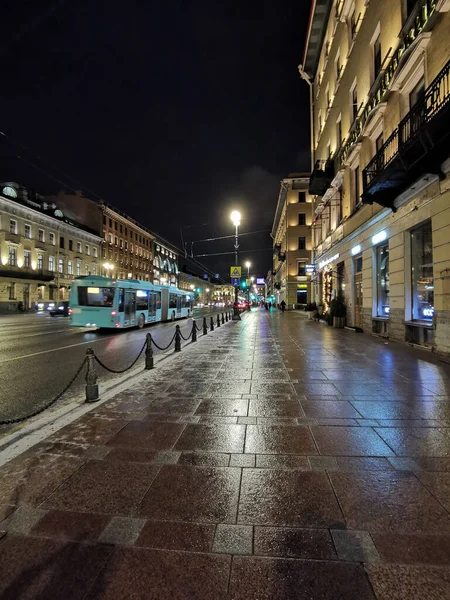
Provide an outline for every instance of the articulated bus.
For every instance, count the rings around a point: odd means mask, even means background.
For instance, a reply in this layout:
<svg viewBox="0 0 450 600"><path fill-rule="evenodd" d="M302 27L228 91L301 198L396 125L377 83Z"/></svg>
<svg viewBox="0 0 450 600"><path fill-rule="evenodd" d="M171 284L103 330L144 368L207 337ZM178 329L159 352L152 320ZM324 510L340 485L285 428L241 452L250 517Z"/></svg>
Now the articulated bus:
<svg viewBox="0 0 450 600"><path fill-rule="evenodd" d="M71 285L69 308L71 326L107 328L125 328L138 326L142 328L145 324L162 321L168 321L192 316L194 298L192 294L184 292L174 287L155 285L148 282L137 280L122 280L99 276L82 276L76 278Z"/></svg>

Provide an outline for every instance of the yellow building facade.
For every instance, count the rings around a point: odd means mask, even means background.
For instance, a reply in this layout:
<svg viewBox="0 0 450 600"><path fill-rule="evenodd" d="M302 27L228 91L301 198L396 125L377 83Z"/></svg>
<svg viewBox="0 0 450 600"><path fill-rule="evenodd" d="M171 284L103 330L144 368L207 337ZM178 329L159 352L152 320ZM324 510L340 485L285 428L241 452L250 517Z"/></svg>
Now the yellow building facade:
<svg viewBox="0 0 450 600"><path fill-rule="evenodd" d="M273 248L272 293L277 304L285 302L288 309L303 308L311 299L311 274L310 270L312 245L313 198L308 192L309 174L292 174L282 180L272 230Z"/></svg>
<svg viewBox="0 0 450 600"><path fill-rule="evenodd" d="M331 300L340 292L345 296L348 325L401 341L413 342L443 353L450 352L450 169L448 137L450 130L450 0L315 0L313 7L303 61L298 70L310 88L313 169L308 189L315 199L312 232L315 271L313 288L315 298L327 310Z"/></svg>

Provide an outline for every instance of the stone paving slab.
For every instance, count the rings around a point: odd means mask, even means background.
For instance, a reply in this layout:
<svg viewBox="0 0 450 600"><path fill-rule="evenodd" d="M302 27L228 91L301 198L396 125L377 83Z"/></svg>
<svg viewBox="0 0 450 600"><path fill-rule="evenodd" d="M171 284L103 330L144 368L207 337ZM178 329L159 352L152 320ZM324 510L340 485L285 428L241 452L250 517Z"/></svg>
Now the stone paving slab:
<svg viewBox="0 0 450 600"><path fill-rule="evenodd" d="M450 367L437 356L305 320L300 313L253 312L240 321L226 324L150 371L136 384L0 468L0 578L3 598L119 599L124 598L278 599L293 598L364 600L450 599Z"/></svg>

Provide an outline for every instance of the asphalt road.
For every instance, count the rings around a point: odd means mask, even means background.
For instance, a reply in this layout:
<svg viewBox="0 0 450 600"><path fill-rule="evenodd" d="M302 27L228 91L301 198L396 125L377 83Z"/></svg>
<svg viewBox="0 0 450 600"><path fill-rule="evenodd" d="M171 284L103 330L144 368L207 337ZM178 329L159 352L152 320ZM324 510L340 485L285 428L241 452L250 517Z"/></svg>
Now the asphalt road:
<svg viewBox="0 0 450 600"><path fill-rule="evenodd" d="M65 387L83 361L87 348L91 346L102 361L112 369L122 369L131 364L143 346L146 333L150 332L155 341L161 346L167 345L173 336L175 329L175 323L160 323L147 326L143 330L131 329L118 332L114 330L102 331L71 327L69 318L61 317L52 318L49 314L25 315L0 316L0 420L19 417L29 413L54 397ZM77 380L61 401L65 401L81 394L84 387L84 373ZM194 317L200 327L204 316L209 317L225 309L205 308L195 310ZM192 318L177 321L184 336L188 336L192 327ZM99 367L98 371L100 378L112 377ZM140 357L139 364L143 365L144 358Z"/></svg>

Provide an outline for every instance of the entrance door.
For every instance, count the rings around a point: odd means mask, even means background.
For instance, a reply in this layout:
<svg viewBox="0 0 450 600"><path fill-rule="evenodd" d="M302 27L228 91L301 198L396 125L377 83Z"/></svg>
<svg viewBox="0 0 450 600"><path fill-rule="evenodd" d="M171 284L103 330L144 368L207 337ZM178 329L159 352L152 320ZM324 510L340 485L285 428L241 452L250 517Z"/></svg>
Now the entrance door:
<svg viewBox="0 0 450 600"><path fill-rule="evenodd" d="M362 273L360 272L355 274L355 278L354 282L355 286L355 326L358 327L363 328L363 296L362 277Z"/></svg>
<svg viewBox="0 0 450 600"><path fill-rule="evenodd" d="M125 326L131 326L136 324L136 292L125 290L125 300L124 323Z"/></svg>
<svg viewBox="0 0 450 600"><path fill-rule="evenodd" d="M28 311L30 307L30 285L29 283L25 283L24 285L23 283L23 311Z"/></svg>
<svg viewBox="0 0 450 600"><path fill-rule="evenodd" d="M148 315L149 320L155 320L156 316L156 294L154 293L149 293Z"/></svg>
<svg viewBox="0 0 450 600"><path fill-rule="evenodd" d="M180 295L177 296L176 307L177 315L181 315L182 303L182 296Z"/></svg>

